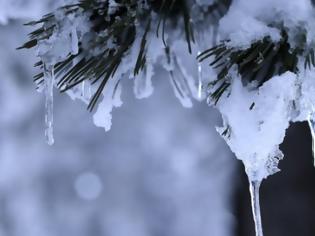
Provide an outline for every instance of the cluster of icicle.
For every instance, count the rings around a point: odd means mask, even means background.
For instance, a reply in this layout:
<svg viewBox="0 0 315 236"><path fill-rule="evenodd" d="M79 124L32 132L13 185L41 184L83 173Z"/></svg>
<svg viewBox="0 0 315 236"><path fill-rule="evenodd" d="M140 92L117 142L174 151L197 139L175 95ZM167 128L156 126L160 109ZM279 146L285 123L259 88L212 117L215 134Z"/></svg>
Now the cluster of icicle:
<svg viewBox="0 0 315 236"><path fill-rule="evenodd" d="M195 45L194 51L192 55L188 53L186 40L178 36L180 32L176 30L170 35L164 35L169 49L167 54L163 41L156 37L156 32L152 31L148 33L147 39L146 58L146 65L136 77L133 72L135 61L138 55L141 45L142 36L144 33L144 29L138 29L134 43L127 54L125 54L120 65L104 87L100 101L93 116L95 125L109 131L112 124L112 112L113 108L122 106L121 96L123 81L127 79L134 81L134 93L136 98L141 99L149 97L153 92L152 78L155 73L156 65L160 65L167 72L170 84L173 89L175 95L184 107L192 107L193 104L192 99L202 100L205 96L201 84L205 82L202 76L201 65L196 62L196 58L198 51L205 50L208 45L200 43ZM57 23L53 33L48 39L40 40L37 49L37 53L44 65L46 104L46 135L48 144L53 144L53 130L52 124L53 94L52 89L62 75L54 75L53 70L55 64L64 60L70 55L74 55L78 54L80 41L92 56L100 53L93 49L89 49L87 39L91 36L89 31L91 27L87 15L79 13L64 14L62 10L58 10L55 15ZM87 104L97 88L98 84L91 85L89 80L85 80L81 86L77 86L66 92L73 99L79 99ZM212 28L202 36L205 40L212 38L213 29ZM193 70L193 74L188 73ZM45 27L49 28L49 24Z"/></svg>
<svg viewBox="0 0 315 236"><path fill-rule="evenodd" d="M262 180L279 171L278 162L284 157L279 147L283 140L290 122L308 120L313 134L315 129L313 120L315 97L315 70L304 70L301 64L299 74L288 72L272 78L257 90L252 84L244 86L236 69L230 73L231 83L228 93L224 94L216 106L223 116L223 127L217 129L236 156L243 162L249 179L252 204L257 236L263 236L260 213L259 200L259 188ZM166 35L166 40L170 50L169 57L165 57L165 45L156 37L155 32L150 32L148 37L147 58L146 66L139 76L134 77L132 71L134 60L137 56L141 42L141 37L136 37L134 44L113 77L108 81L103 91L101 100L94 115L94 123L107 131L111 128L112 109L123 105L120 96L122 88L121 80L128 79L134 80L134 95L140 99L148 97L153 93L152 79L156 65L160 65L168 72L169 80L175 95L184 107L189 107L193 105L192 98L203 100L209 91L204 87L217 75L208 65L198 64L195 57L199 52L210 46L207 42L211 42L213 38L212 29L200 36L191 56L187 53L185 40L178 39L176 32L172 35ZM280 32L274 28L268 26L273 20L275 15L282 17L281 21L290 29L304 22L306 30L313 36L310 21L314 20L314 13L309 11L312 7L309 0L280 0L254 1L241 0L234 1L227 15L221 20L219 31L221 39L229 38L232 47L247 48L253 41L261 39L267 35L276 42L280 39ZM78 43L89 29L88 21L85 16L74 16L59 14L61 24L50 38L41 42L38 48L38 54L44 63L45 77L46 111L46 137L48 144L54 144L53 131L53 88L56 81L53 70L54 64L65 59L70 54L78 54ZM79 87L74 88L67 93L73 98L88 102L97 87L85 82ZM293 40L290 45L295 45Z"/></svg>

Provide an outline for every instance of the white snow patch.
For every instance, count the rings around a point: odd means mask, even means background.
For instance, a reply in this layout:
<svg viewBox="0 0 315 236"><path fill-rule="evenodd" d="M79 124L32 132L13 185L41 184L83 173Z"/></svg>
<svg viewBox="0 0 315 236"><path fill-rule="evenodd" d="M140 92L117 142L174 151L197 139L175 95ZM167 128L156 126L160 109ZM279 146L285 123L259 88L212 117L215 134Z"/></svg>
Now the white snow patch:
<svg viewBox="0 0 315 236"><path fill-rule="evenodd" d="M235 153L237 158L243 161L250 180L255 181L259 181L278 171L277 165L282 156L279 146L282 142L284 138L286 129L288 128L291 117L292 104L296 96L296 84L297 76L289 71L279 76L274 77L257 90L251 91L242 85L241 80L239 76L234 76L232 81L230 95L226 98L221 98L217 106L222 115L224 122L224 127L217 129L222 134L228 126L230 130L230 135L223 136L231 150ZM254 107L250 109L253 103Z"/></svg>

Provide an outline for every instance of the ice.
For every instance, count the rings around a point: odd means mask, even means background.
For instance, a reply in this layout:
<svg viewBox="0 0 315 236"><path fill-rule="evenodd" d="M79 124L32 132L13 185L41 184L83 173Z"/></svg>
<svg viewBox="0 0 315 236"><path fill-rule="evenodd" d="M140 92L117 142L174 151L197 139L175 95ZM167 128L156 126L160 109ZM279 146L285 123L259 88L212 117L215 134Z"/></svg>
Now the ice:
<svg viewBox="0 0 315 236"><path fill-rule="evenodd" d="M253 217L254 219L256 236L263 236L263 232L261 219L260 204L260 199L259 201L260 193L259 194L260 189L261 181L251 181L249 182L250 188L251 201L252 207Z"/></svg>
<svg viewBox="0 0 315 236"><path fill-rule="evenodd" d="M314 122L313 118L308 119L308 122L311 134L312 140L312 149L313 159L313 163L315 166L315 120Z"/></svg>
<svg viewBox="0 0 315 236"><path fill-rule="evenodd" d="M256 236L263 236L259 202L259 188L262 181L269 176L279 171L278 163L284 157L278 146L283 142L286 131L295 112L295 108L294 103L298 96L298 92L299 88L297 75L291 72L287 72L279 76L275 76L265 83L259 88L254 90L249 86L243 86L240 76L235 72L231 74L231 85L228 92L224 93L219 101L217 106L222 115L224 124L223 127L217 129L235 154L238 159L242 160L249 180L253 214L256 227Z"/></svg>
<svg viewBox="0 0 315 236"><path fill-rule="evenodd" d="M92 90L91 85L89 81L83 81L81 87L81 96L83 101L89 102L92 96Z"/></svg>
<svg viewBox="0 0 315 236"><path fill-rule="evenodd" d="M97 110L94 115L93 118L94 124L99 127L104 127L105 131L109 131L111 127L112 123L112 116L111 112L114 107L120 107L122 104L121 97L120 99L121 93L121 83L117 76L115 76L109 80L106 84L102 94L103 94L103 98L101 102L99 104Z"/></svg>
<svg viewBox="0 0 315 236"><path fill-rule="evenodd" d="M77 13L77 15L73 14L65 15L62 10L55 11L55 16L58 20L58 27L55 27L52 35L47 39L38 41L37 54L45 63L55 64L64 60L70 55L74 55L78 54L79 50L79 43L85 34L89 32L90 26L87 15ZM49 27L49 25L44 25L44 27Z"/></svg>
<svg viewBox="0 0 315 236"><path fill-rule="evenodd" d="M172 53L170 53L169 58L170 56L170 61L166 68L167 71L168 69L171 84L175 95L179 100L184 107L189 108L193 106L190 96L190 91L188 82L184 72L183 71L181 66L179 65L177 57Z"/></svg>
<svg viewBox="0 0 315 236"><path fill-rule="evenodd" d="M154 73L153 70L153 66L149 63L148 63L140 74L135 77L134 82L134 91L135 97L139 99L146 98L152 95L153 91L152 81L151 80Z"/></svg>
<svg viewBox="0 0 315 236"><path fill-rule="evenodd" d="M202 66L200 62L198 62L198 99L201 100L202 98ZM199 50L198 55L201 53Z"/></svg>
<svg viewBox="0 0 315 236"><path fill-rule="evenodd" d="M54 143L53 128L53 90L55 77L54 74L54 66L45 64L44 67L44 71L45 91L45 135L46 141L49 145L53 145Z"/></svg>
<svg viewBox="0 0 315 236"><path fill-rule="evenodd" d="M79 50L79 48L78 43L79 45L77 31L75 27L72 27L71 32L71 54L75 55L78 54Z"/></svg>
<svg viewBox="0 0 315 236"><path fill-rule="evenodd" d="M235 153L237 158L243 161L247 173L251 181L260 181L272 174L278 171L277 164L283 156L278 146L282 143L285 136L285 132L289 125L290 120L297 89L296 84L297 80L297 76L290 72L286 72L285 74L273 77L257 90L252 90L248 87L243 87L240 77L236 74L232 75L230 91L223 95L219 101L217 106L222 115L224 122L224 127L217 129L222 135L228 127L231 135L223 135L224 138L231 149Z"/></svg>

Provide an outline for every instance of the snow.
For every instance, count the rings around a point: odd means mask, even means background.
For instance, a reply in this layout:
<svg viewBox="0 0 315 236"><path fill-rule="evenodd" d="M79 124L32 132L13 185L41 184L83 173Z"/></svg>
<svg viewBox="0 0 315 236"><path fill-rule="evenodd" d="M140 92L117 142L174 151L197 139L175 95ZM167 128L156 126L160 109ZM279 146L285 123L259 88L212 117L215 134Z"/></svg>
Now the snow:
<svg viewBox="0 0 315 236"><path fill-rule="evenodd" d="M97 110L93 116L94 124L99 127L104 127L105 131L109 131L111 127L112 123L112 116L111 112L114 107L120 107L122 104L121 97L121 84L118 78L118 76L114 76L113 78L109 79L109 80L106 84L104 89L102 93L103 95L102 101L99 104Z"/></svg>
<svg viewBox="0 0 315 236"><path fill-rule="evenodd" d="M140 99L147 98L152 95L153 91L152 81L152 77L154 73L153 69L153 65L150 63L148 63L143 70L140 75L136 76L134 79L134 93L136 98Z"/></svg>
<svg viewBox="0 0 315 236"><path fill-rule="evenodd" d="M287 72L281 75L272 77L258 89L252 89L256 86L242 84L240 76L235 71L228 75L231 77L231 86L219 102L217 108L221 112L224 124L218 130L238 159L242 160L249 179L252 201L253 212L257 236L263 236L261 222L259 200L259 187L262 180L279 171L278 162L284 157L279 147L285 136L285 132L291 122L308 121L312 134L314 147L314 129L313 125L315 97L314 68L304 70L304 58L300 56L298 66L298 73ZM315 15L311 1L307 0L296 1L292 0L276 0L259 1L235 0L232 4L226 16L221 19L219 25L220 40L227 40L227 45L240 49L246 49L254 42L261 40L265 37L269 37L274 42L281 40L281 30L285 29L288 37L288 41L291 48L302 47L313 47L314 43L315 29L314 25ZM302 40L305 35L306 40L304 45Z"/></svg>
<svg viewBox="0 0 315 236"><path fill-rule="evenodd" d="M253 41L261 39L265 36L269 36L274 41L280 41L280 30L276 27L282 24L288 30L289 38L292 47L296 42L296 33L301 32L304 28L308 32L307 36L308 42L313 41L315 31L313 25L315 15L310 0L302 0L298 1L292 0L268 0L264 1L256 0L249 1L245 0L237 0L232 2L232 4L226 16L221 19L219 29L220 31L221 39L231 39L230 45L234 46L247 48Z"/></svg>
<svg viewBox="0 0 315 236"><path fill-rule="evenodd" d="M286 129L288 128L291 116L292 105L296 95L296 75L290 72L286 72L285 74L274 77L257 90L250 90L242 85L240 77L236 75L233 76L230 93L228 97L220 99L217 107L222 115L224 123L224 127L217 129L220 134L228 127L230 128L230 135L224 138L238 159L242 160L245 166L246 171L251 181L260 181L270 175L278 171L277 167L278 161L282 156L279 146L282 142L284 138ZM253 103L254 107L250 109Z"/></svg>

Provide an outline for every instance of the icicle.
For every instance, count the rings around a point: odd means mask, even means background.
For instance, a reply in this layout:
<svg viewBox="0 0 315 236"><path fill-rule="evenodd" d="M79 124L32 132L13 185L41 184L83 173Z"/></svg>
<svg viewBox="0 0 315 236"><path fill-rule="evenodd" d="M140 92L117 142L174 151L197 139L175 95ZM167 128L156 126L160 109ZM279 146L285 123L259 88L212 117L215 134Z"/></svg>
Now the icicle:
<svg viewBox="0 0 315 236"><path fill-rule="evenodd" d="M153 88L151 79L153 75L153 66L149 63L148 63L141 73L135 77L134 82L134 93L136 97L136 98L140 99L149 97L153 92Z"/></svg>
<svg viewBox="0 0 315 236"><path fill-rule="evenodd" d="M54 66L44 64L44 70L45 90L45 118L45 133L46 141L49 145L53 145L54 143L53 130L53 93L54 79L55 81L54 74Z"/></svg>
<svg viewBox="0 0 315 236"><path fill-rule="evenodd" d="M190 91L188 83L184 73L182 69L179 65L176 56L171 54L171 61L168 69L170 78L170 81L174 91L175 96L177 97L183 106L189 108L193 106L192 102L190 98Z"/></svg>
<svg viewBox="0 0 315 236"><path fill-rule="evenodd" d="M115 76L108 80L105 86L102 95L103 93L103 98L101 102L100 102L96 111L94 115L93 114L93 119L96 126L105 128L105 131L109 131L111 127L112 123L112 116L111 112L114 107L120 107L122 104L121 96L122 90L122 86L120 82L119 76L115 75Z"/></svg>
<svg viewBox="0 0 315 236"><path fill-rule="evenodd" d="M308 121L309 127L311 132L312 140L312 149L313 159L313 163L315 166L315 123L313 119L309 118Z"/></svg>
<svg viewBox="0 0 315 236"><path fill-rule="evenodd" d="M249 180L250 188L251 201L252 209L255 225L256 236L263 236L262 224L261 219L260 204L259 197L259 193L261 182L262 181L253 181Z"/></svg>
<svg viewBox="0 0 315 236"><path fill-rule="evenodd" d="M84 99L86 95L85 88L85 81L83 81L81 87L82 85L81 90L81 95Z"/></svg>
<svg viewBox="0 0 315 236"><path fill-rule="evenodd" d="M78 38L77 32L75 27L72 27L71 32L71 53L74 55L78 54L79 49L78 42L79 39Z"/></svg>
<svg viewBox="0 0 315 236"><path fill-rule="evenodd" d="M202 67L200 62L198 62L198 99L201 100L202 98ZM198 55L202 52L198 51Z"/></svg>

